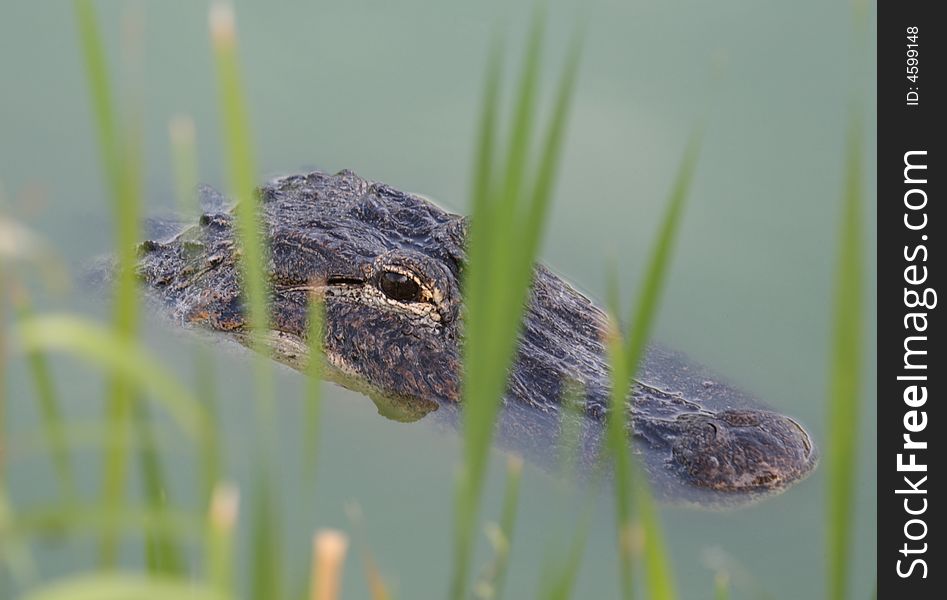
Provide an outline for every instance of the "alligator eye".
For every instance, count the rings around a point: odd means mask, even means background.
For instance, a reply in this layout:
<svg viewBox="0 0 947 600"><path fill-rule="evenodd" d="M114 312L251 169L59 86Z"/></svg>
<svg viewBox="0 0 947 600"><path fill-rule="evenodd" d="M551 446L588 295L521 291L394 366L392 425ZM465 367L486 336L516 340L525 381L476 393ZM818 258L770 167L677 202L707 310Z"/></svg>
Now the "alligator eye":
<svg viewBox="0 0 947 600"><path fill-rule="evenodd" d="M421 301L421 289L419 283L408 275L392 271L385 271L380 274L379 284L382 291L391 299L401 302L417 302Z"/></svg>

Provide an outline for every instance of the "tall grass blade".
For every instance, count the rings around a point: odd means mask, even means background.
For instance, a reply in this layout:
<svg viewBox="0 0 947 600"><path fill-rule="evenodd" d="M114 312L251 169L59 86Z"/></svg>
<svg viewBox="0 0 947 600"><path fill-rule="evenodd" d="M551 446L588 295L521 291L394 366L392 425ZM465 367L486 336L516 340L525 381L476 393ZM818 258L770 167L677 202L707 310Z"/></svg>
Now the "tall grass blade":
<svg viewBox="0 0 947 600"><path fill-rule="evenodd" d="M6 293L0 293L0 438L6 439L7 432L6 421L7 397L6 375L7 363L7 352L9 345L7 339L7 305L8 299ZM8 284L3 254L0 254L0 290L8 290ZM4 473L4 464L0 461L0 483Z"/></svg>
<svg viewBox="0 0 947 600"><path fill-rule="evenodd" d="M714 580L714 600L729 600L730 596L730 584L729 577L726 572L722 571L716 574Z"/></svg>
<svg viewBox="0 0 947 600"><path fill-rule="evenodd" d="M230 185L236 201L236 214L241 246L241 275L246 298L247 315L251 330L256 336L268 328L267 293L264 276L265 253L259 215L259 202L254 179L256 171L248 125L249 121L245 105L237 56L235 18L231 3L225 0L213 0L210 11L210 27L218 84L218 97L222 120ZM269 402L268 390L262 390L261 402Z"/></svg>
<svg viewBox="0 0 947 600"><path fill-rule="evenodd" d="M267 465L271 464L274 442L274 410L272 394L272 372L260 337L269 327L268 294L264 270L266 250L261 232L260 203L255 187L256 170L237 56L237 38L233 6L228 0L213 0L208 17L217 75L218 103L221 111L230 184L236 203L236 218L242 253L240 267L251 346L257 351L254 361L260 447L257 456L257 470L251 535L253 552L257 562L252 574L251 591L253 597L261 599L281 596L280 587L282 583L279 554L279 524L276 511L276 488L270 484Z"/></svg>
<svg viewBox="0 0 947 600"><path fill-rule="evenodd" d="M48 448L52 456L57 475L61 495L64 501L71 502L77 498L77 488L64 432L65 423L46 355L38 350L27 353L27 361L36 392L36 397ZM34 315L25 289L17 285L10 288L16 308L17 320L28 320Z"/></svg>
<svg viewBox="0 0 947 600"><path fill-rule="evenodd" d="M555 179L559 169L560 157L580 63L583 37L578 32L573 38L567 57L567 61L560 80L550 123L542 146L543 150L541 155L535 182L532 189L524 224L523 243L529 253L538 253L542 228L547 219L547 214Z"/></svg>
<svg viewBox="0 0 947 600"><path fill-rule="evenodd" d="M226 0L213 0L210 11L210 27L218 84L219 107L221 111L230 184L236 203L236 217L241 247L240 271L246 300L244 308L250 328L251 346L259 352L255 359L255 372L256 392L262 439L262 463L267 464L272 443L273 413L271 370L268 362L262 354L266 350L259 339L269 326L268 297L264 270L266 249L261 233L260 208L254 180L256 170L249 130L249 119L245 105L237 56L235 18L231 3Z"/></svg>
<svg viewBox="0 0 947 600"><path fill-rule="evenodd" d="M139 154L140 146L137 137L122 138L114 108L103 44L98 28L94 8L90 0L73 0L81 44L100 143L101 156L110 190L115 228L115 240L117 260L113 314L115 331L121 336L132 340L136 334L138 317L135 271L135 250L139 235L140 178L141 162ZM128 435L131 399L129 384L117 376L111 380L109 397L106 408L107 418L112 426L111 436L117 440ZM117 511L124 501L127 465L125 454L114 452L104 455L103 502ZM116 562L117 539L106 530L103 534L100 550L100 560L106 566Z"/></svg>
<svg viewBox="0 0 947 600"><path fill-rule="evenodd" d="M315 473L317 466L319 427L321 412L322 391L321 390L324 367L323 344L324 334L324 304L317 297L311 297L309 304L309 319L308 336L309 360L306 371L305 418L303 436L304 434L305 470L303 479L311 496L315 479Z"/></svg>
<svg viewBox="0 0 947 600"><path fill-rule="evenodd" d="M86 533L94 535L99 534L105 527L114 527L116 531L136 535L140 534L172 537L178 539L193 541L199 540L204 525L199 518L189 512L169 511L159 514L147 507L142 508L126 506L118 513L109 512L107 508L101 505L86 506L82 505L67 506L57 505L50 507L32 507L19 510L16 514L16 520L10 530L13 535L35 537L47 536L60 537L65 533Z"/></svg>
<svg viewBox="0 0 947 600"><path fill-rule="evenodd" d="M498 46L495 41L488 64L479 129L477 155L472 193L472 223L482 223L490 218L493 187L493 160L497 109L499 101L500 60ZM450 597L459 600L464 597L471 550L475 516L474 485L471 466L465 461L471 440L465 442L465 460L458 477L456 488L454 555ZM467 319L476 322L486 320L482 314L486 303L487 288L483 279L487 276L486 269L467 269L464 283L467 300ZM484 252L491 244L491 230L484 226L472 226L469 230L469 252ZM481 361L487 358L487 354L478 354L468 349L464 355L465 382L471 379L470 374L482 371ZM468 412L465 417L465 440L470 440L466 433L471 417ZM469 396L471 392L464 390L465 397Z"/></svg>
<svg viewBox="0 0 947 600"><path fill-rule="evenodd" d="M664 282L669 266L686 199L689 194L698 157L701 137L699 130L689 142L681 164L674 180L663 221L651 253L645 277L637 299L636 308L630 321L630 328L626 357L628 368L633 376L636 371L651 331Z"/></svg>
<svg viewBox="0 0 947 600"><path fill-rule="evenodd" d="M643 472L634 466L636 461L632 460L632 484L635 495L634 501L637 508L644 535L643 555L647 584L650 598L659 600L676 598L675 584L659 515Z"/></svg>
<svg viewBox="0 0 947 600"><path fill-rule="evenodd" d="M25 536L16 531L16 526L19 522L19 514L15 513L9 498L4 481L0 478L0 573L4 568L9 577L7 581L0 577L0 597L6 597L4 588L12 584L21 589L32 583L36 577L37 569L32 556Z"/></svg>
<svg viewBox="0 0 947 600"><path fill-rule="evenodd" d="M617 307L615 303L610 306L609 325L606 348L611 370L611 410L606 423L606 435L613 464L615 501L617 526L620 587L623 600L631 600L634 596L634 565L631 541L633 537L631 475L625 404L630 377L627 366L626 351L619 325L614 317ZM609 301L617 303L616 294L609 294Z"/></svg>
<svg viewBox="0 0 947 600"><path fill-rule="evenodd" d="M493 163L499 70L494 53L488 67L475 171L475 175L486 179L475 183L472 216L468 242L468 261L464 277L465 296L467 300L463 387L464 415L464 461L457 487L454 569L450 594L454 598L465 598L475 525L494 425L507 381L507 374L517 346L519 326L524 312L542 223L527 222L531 218L543 218L545 207L538 211L529 208L534 189L551 189L552 173L548 173L549 182L529 180L529 147L536 105L543 22L537 11L528 43L504 162L494 170ZM521 231L536 228L535 243L524 243ZM553 133L566 117L564 112L556 114L548 130ZM551 154L558 156L559 146L554 143ZM550 193L538 196L546 204Z"/></svg>
<svg viewBox="0 0 947 600"><path fill-rule="evenodd" d="M137 447L143 482L145 502L158 515L164 515L167 509L169 489L164 474L164 470L154 435L150 412L144 403L136 403L132 410L136 436L142 441ZM149 535L146 539L146 562L151 573L183 574L184 564L181 551L173 537L157 535Z"/></svg>
<svg viewBox="0 0 947 600"><path fill-rule="evenodd" d="M859 396L863 305L861 296L863 284L862 265L862 162L863 136L860 112L853 111L846 144L846 156L836 276L832 361L830 371L826 464L827 496L827 518L828 598L839 600L847 599L850 568L850 548L853 515L858 423L862 408Z"/></svg>
<svg viewBox="0 0 947 600"><path fill-rule="evenodd" d="M622 592L625 599L633 597L632 566L632 537L633 527L628 503L632 500L637 507L645 537L644 560L650 598L661 600L675 598L674 584L665 548L658 515L649 491L633 461L629 459L631 439L628 433L626 398L644 351L656 313L676 236L696 164L699 145L699 135L695 135L688 146L672 187L665 215L652 251L630 324L630 333L625 340L613 318L608 343L612 384L611 404L608 421L608 437L616 473L615 484L621 564ZM612 305L613 315L617 310L617 306ZM610 294L614 303L616 292Z"/></svg>
<svg viewBox="0 0 947 600"><path fill-rule="evenodd" d="M200 477L202 505L208 505L211 501L212 495L220 474L224 472L223 450L221 446L222 438L217 431L217 392L215 378L214 362L207 347L201 346L196 349L196 378L195 389L197 397L207 416L208 427L214 430L212 438L213 442L202 446L202 463L207 465L207 477Z"/></svg>
<svg viewBox="0 0 947 600"><path fill-rule="evenodd" d="M477 143L473 168L473 177L471 191L472 204L475 209L484 207L489 200L490 184L493 178L495 142L497 123L497 111L499 100L502 48L498 40L494 39L491 46L484 86Z"/></svg>
<svg viewBox="0 0 947 600"><path fill-rule="evenodd" d="M210 588L181 579L163 578L153 578L135 574L110 573L108 574L80 575L63 581L54 582L21 596L18 600L164 600L171 598L178 600L226 600L227 596L222 595Z"/></svg>
<svg viewBox="0 0 947 600"><path fill-rule="evenodd" d="M281 524L276 510L275 495L264 473L258 473L255 491L250 545L254 561L251 576L251 598L258 600L266 600L283 597L282 551L280 530Z"/></svg>

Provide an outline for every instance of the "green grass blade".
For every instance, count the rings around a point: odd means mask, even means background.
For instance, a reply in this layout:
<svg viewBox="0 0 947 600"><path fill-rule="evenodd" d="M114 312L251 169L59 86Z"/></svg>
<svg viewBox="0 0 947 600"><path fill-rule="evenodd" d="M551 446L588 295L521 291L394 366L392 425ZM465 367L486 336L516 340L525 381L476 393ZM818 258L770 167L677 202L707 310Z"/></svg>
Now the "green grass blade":
<svg viewBox="0 0 947 600"><path fill-rule="evenodd" d="M221 113L230 186L237 202L236 213L242 253L241 270L250 327L257 334L268 329L267 294L264 272L265 259L259 214L259 201L255 181L256 170L249 130L249 119L245 104L237 56L235 19L232 5L224 0L214 0L210 13L210 29L217 75L218 103Z"/></svg>
<svg viewBox="0 0 947 600"><path fill-rule="evenodd" d="M61 537L66 534L87 533L91 535L99 535L104 528L113 528L119 533L124 532L134 536L142 534L174 537L178 539L196 541L200 539L200 534L203 530L201 520L190 513L170 510L160 514L146 507L142 508L125 506L120 513L112 513L102 505L85 506L80 504L71 506L33 507L22 509L16 513L16 520L10 530L11 535L34 538L41 537Z"/></svg>
<svg viewBox="0 0 947 600"><path fill-rule="evenodd" d="M529 253L537 254L542 229L546 221L551 196L559 166L560 157L573 96L581 57L582 35L575 34L567 58L567 62L560 80L553 112L543 145L543 149L525 221L524 244Z"/></svg>
<svg viewBox="0 0 947 600"><path fill-rule="evenodd" d="M700 137L696 134L689 144L671 190L665 215L651 254L630 326L631 330L627 340L623 340L617 323L613 323L608 342L612 384L611 404L608 422L608 437L616 473L615 488L619 535L619 552L621 559L622 594L627 599L633 595L631 543L632 522L628 503L632 500L637 507L645 537L644 560L650 598L661 600L675 598L674 584L657 513L647 487L629 457L631 441L628 434L626 398L649 336L668 269L672 250L696 165ZM613 314L617 314L617 306L612 306ZM611 292L612 299L618 294Z"/></svg>
<svg viewBox="0 0 947 600"><path fill-rule="evenodd" d="M151 578L136 574L109 573L101 574L82 575L48 584L21 596L18 600L164 600L171 598L178 600L224 600L229 597L220 594L214 590L182 579L162 578Z"/></svg>
<svg viewBox="0 0 947 600"><path fill-rule="evenodd" d="M51 454L57 474L61 497L68 502L77 499L77 488L64 432L65 423L46 355L42 351L37 350L27 353L27 361L34 384L37 402L48 447ZM33 317L33 312L25 290L18 288L11 288L19 291L14 300L17 305L17 320L27 320Z"/></svg>
<svg viewBox="0 0 947 600"><path fill-rule="evenodd" d="M312 496L317 464L322 395L322 380L324 368L323 343L324 337L324 304L317 297L311 297L309 304L309 324L308 333L309 361L306 372L306 381L304 431L304 449L305 455L303 480L310 495Z"/></svg>
<svg viewBox="0 0 947 600"><path fill-rule="evenodd" d="M224 469L222 441L217 428L217 392L214 372L214 362L207 347L201 346L196 349L195 372L197 398L207 416L208 427L214 431L209 442L201 446L202 456L201 460L205 467L204 477L200 477L200 483L202 487L201 499L204 506L211 502L211 495Z"/></svg>
<svg viewBox="0 0 947 600"><path fill-rule="evenodd" d="M0 438L5 439L7 434L6 419L7 397L6 377L7 359L7 351L10 346L7 340L7 304L8 298L6 293L0 293ZM8 283L4 261L4 257L0 254L0 290L4 290L8 289ZM0 468L0 481L2 481L3 470Z"/></svg>
<svg viewBox="0 0 947 600"><path fill-rule="evenodd" d="M280 529L281 525L274 501L275 495L265 477L261 473L257 478L257 483L254 496L255 504L253 510L251 536L251 546L254 566L251 575L251 598L258 600L266 600L283 597L282 552Z"/></svg>
<svg viewBox="0 0 947 600"><path fill-rule="evenodd" d="M611 390L611 410L606 421L606 435L613 463L615 500L618 540L619 573L622 598L629 600L634 597L634 564L631 541L633 537L631 475L631 467L629 457L629 446L630 440L627 434L627 418L624 406L630 384L631 375L628 370L627 351L618 325L614 316L617 310L617 285L610 285L609 302L615 302L610 307L609 328L606 346L610 366ZM616 280L611 276L610 281Z"/></svg>
<svg viewBox="0 0 947 600"><path fill-rule="evenodd" d="M264 266L266 262L266 248L261 234L260 203L255 184L256 170L237 56L237 39L233 7L228 0L214 0L209 15L211 38L217 75L218 101L222 118L230 186L237 203L235 212L242 253L240 264L246 311L250 330L251 346L258 352L254 361L260 447L257 456L257 482L254 488L254 495L251 537L252 552L257 562L252 574L251 593L254 598L280 597L279 528L276 510L276 488L269 483L268 467L271 463L274 443L274 404L272 396L272 371L259 338L269 328L268 295Z"/></svg>
<svg viewBox="0 0 947 600"><path fill-rule="evenodd" d="M832 361L830 373L826 462L827 498L827 517L828 599L841 600L847 598L850 567L850 553L854 500L854 476L856 468L857 434L861 406L859 395L861 349L863 267L862 214L862 160L863 137L860 113L856 111L852 117L847 142L835 295Z"/></svg>
<svg viewBox="0 0 947 600"><path fill-rule="evenodd" d="M729 588L730 588L729 578L726 572L721 571L716 574L714 580L714 600L729 600L730 594Z"/></svg>
<svg viewBox="0 0 947 600"><path fill-rule="evenodd" d="M19 520L19 514L15 513L3 480L0 478L0 567L5 567L9 582L18 588L23 589L36 580L37 568L32 556L25 536L17 534L14 529ZM4 596L7 587L11 587L4 580L0 578L0 597Z"/></svg>
<svg viewBox="0 0 947 600"><path fill-rule="evenodd" d="M115 239L117 260L113 314L115 331L120 335L132 340L136 334L138 317L135 271L135 248L139 238L140 182L141 165L139 140L130 136L123 141L117 121L117 114L110 100L112 96L103 43L98 29L94 8L90 0L75 0L74 4L81 45L100 143L101 156L110 190L115 228ZM117 439L128 435L131 399L129 385L119 377L114 377L110 384L110 391L106 409L107 418L112 425L112 436ZM122 453L111 453L104 456L103 501L117 511L124 501L127 459ZM115 563L118 542L106 532L101 542L100 559L107 566Z"/></svg>
<svg viewBox="0 0 947 600"><path fill-rule="evenodd" d="M536 110L536 96L539 77L544 25L544 17L538 7L531 24L522 72L519 79L518 95L511 128L500 204L503 217L499 217L499 225L511 225L523 192L523 187L529 168L529 150Z"/></svg>
<svg viewBox="0 0 947 600"><path fill-rule="evenodd" d="M158 515L164 515L168 504L169 489L164 474L164 470L154 437L153 427L147 406L136 401L133 411L133 417L136 435L141 441L137 448L144 488L145 503ZM159 535L148 535L146 541L146 561L150 572L172 575L184 574L184 564L177 540L171 537Z"/></svg>
<svg viewBox="0 0 947 600"><path fill-rule="evenodd" d="M485 78L484 93L481 102L481 114L476 147L471 196L474 208L483 207L488 200L490 191L490 186L493 176L496 131L497 125L497 111L499 100L502 48L500 43L494 38L491 48Z"/></svg>
<svg viewBox="0 0 947 600"><path fill-rule="evenodd" d="M214 0L211 6L209 20L217 77L218 103L222 120L230 187L237 203L235 210L241 251L240 271L245 300L244 304L250 331L251 346L260 354L266 351L258 337L269 328L268 295L264 266L266 262L266 250L261 232L260 205L255 183L256 169L237 55L237 38L233 8L228 0ZM261 448L264 463L268 462L268 455L272 446L273 412L271 369L268 361L262 355L255 358L255 370L256 394L260 420Z"/></svg>
<svg viewBox="0 0 947 600"><path fill-rule="evenodd" d="M483 118L475 175L490 174L489 178L474 185L473 213L468 242L468 259L463 282L467 304L464 355L463 397L464 407L464 463L457 486L454 565L450 597L465 598L473 537L493 429L507 381L508 370L517 347L518 333L532 277L532 267L543 223L526 223L536 215L529 207L530 190L543 189L544 183L528 181L529 147L536 104L543 22L538 11L527 45L505 160L497 170L502 176L498 183L492 175L492 127L495 120L499 69L491 64L484 99ZM535 228L535 243L524 243L521 233L525 228ZM554 134L555 123L548 128ZM552 154L559 153L556 145Z"/></svg>
<svg viewBox="0 0 947 600"><path fill-rule="evenodd" d="M636 371L651 331L670 261L686 200L689 194L699 152L701 135L698 131L689 142L673 184L664 218L656 240L652 250L645 277L637 299L636 310L630 321L630 332L626 357L632 377Z"/></svg>
<svg viewBox="0 0 947 600"><path fill-rule="evenodd" d="M644 535L643 557L649 594L649 598L660 600L676 598L674 579L659 515L646 480L646 476L641 469L632 467L632 484L635 495L634 502L637 508ZM632 459L631 464L636 464Z"/></svg>

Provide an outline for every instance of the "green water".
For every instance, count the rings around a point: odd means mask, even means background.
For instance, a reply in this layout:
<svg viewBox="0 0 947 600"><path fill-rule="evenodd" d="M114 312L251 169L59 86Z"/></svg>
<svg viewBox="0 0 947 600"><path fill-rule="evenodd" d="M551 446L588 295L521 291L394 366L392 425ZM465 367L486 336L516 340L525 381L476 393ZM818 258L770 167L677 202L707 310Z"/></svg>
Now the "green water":
<svg viewBox="0 0 947 600"><path fill-rule="evenodd" d="M824 448L824 396L845 125L851 97L859 97L868 117L867 157L875 152L870 43L865 56L855 56L850 2L624 2L600 0L578 10L576 2L550 2L548 73L555 73L577 16L588 19L585 54L544 255L545 262L590 294L602 299L607 265L617 264L627 297L635 286L687 137L701 120L707 124L703 150L655 336L803 422ZM261 177L313 167L357 170L361 175L433 197L448 209L464 211L485 55L493 31L506 32L512 56L518 56L530 2L296 2L236 2L242 56ZM448 584L454 474L461 444L457 433L427 423L399 424L380 417L367 397L327 385L315 497L312 502L303 494L303 377L278 368L279 473L286 570L300 578L308 562L310 532L320 526L348 526L343 507L351 499L362 505L372 551L401 598L443 597ZM50 239L73 270L110 248L110 221L70 2L5 1L0 11L0 175L7 209ZM787 493L749 508L720 513L668 507L662 514L682 598L710 597L713 577L706 555L729 556L737 597L815 598L824 588L822 469ZM224 179L204 2L167 1L143 4L142 69L122 46L123 2L97 2L113 73L123 73L122 96L142 99L148 212L158 213L174 206L167 132L168 119L181 112L197 120L201 180L220 186ZM565 554L582 500L540 469L526 468L509 581L510 598L534 596L545 561ZM227 431L227 471L249 492L255 445L249 357L227 344L209 346L218 381L220 419ZM873 585L875 557L875 419L863 414L853 552L855 597L867 597ZM618 581L611 498L598 498L576 598L615 598ZM69 415L95 416L104 394L101 378L73 360L57 358L52 365ZM19 507L50 501L55 489L47 458L11 452L8 468L9 487ZM148 346L183 379L192 381L200 340L152 321L146 332ZM35 554L45 578L91 564L92 537L43 544ZM38 421L22 360L9 364L7 427L12 432L35 429ZM194 457L173 445L166 454L175 496L192 505L196 494ZM105 314L101 301L78 292L40 297L42 307ZM874 278L869 279L864 399L874 398ZM88 497L98 489L95 453L83 451L76 458ZM359 559L352 557L344 572L347 598L367 594ZM487 516L498 514L503 456L496 453L486 505ZM126 544L129 562L141 560L138 537ZM867 164L866 187L874 198L874 164Z"/></svg>

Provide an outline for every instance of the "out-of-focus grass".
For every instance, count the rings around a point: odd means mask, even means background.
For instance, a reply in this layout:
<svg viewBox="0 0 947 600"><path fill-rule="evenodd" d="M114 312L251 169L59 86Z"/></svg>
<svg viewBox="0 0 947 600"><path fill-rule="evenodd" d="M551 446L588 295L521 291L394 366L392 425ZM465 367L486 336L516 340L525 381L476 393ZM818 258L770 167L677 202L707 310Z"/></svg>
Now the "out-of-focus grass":
<svg viewBox="0 0 947 600"><path fill-rule="evenodd" d="M255 182L256 169L249 129L249 120L246 109L237 55L237 35L232 5L226 0L213 0L210 11L210 32L217 75L218 101L222 122L230 187L236 204L236 221L241 248L240 269L245 298L244 307L252 336L258 336L268 328L269 321L267 289L264 269L266 248L261 234L260 205ZM262 405L262 419L271 419L271 388L265 387L258 390L258 400ZM257 380L269 381L268 375L258 371ZM258 351L263 351L262 345L254 338L252 343ZM257 360L257 364L266 367L268 363L262 358Z"/></svg>
<svg viewBox="0 0 947 600"><path fill-rule="evenodd" d="M56 469L61 495L65 501L74 501L77 496L76 484L64 431L65 423L46 355L41 351L35 350L27 354L27 361L36 392L36 396L47 443ZM34 315L26 290L18 285L12 284L2 289L9 289L13 296L18 320L28 320Z"/></svg>
<svg viewBox="0 0 947 600"><path fill-rule="evenodd" d="M456 492L454 557L450 596L458 600L467 596L469 566L489 447L498 410L506 386L508 370L516 350L518 334L553 185L578 64L578 42L571 49L535 167L530 149L535 119L544 17L537 11L531 28L505 154L501 156L496 147L501 52L495 43L489 60L472 187L472 219L468 236L468 259L464 281L467 314L463 350L464 454Z"/></svg>
<svg viewBox="0 0 947 600"><path fill-rule="evenodd" d="M850 549L854 500L854 480L856 468L857 432L862 408L859 399L859 388L861 357L862 299L863 284L862 275L862 155L863 138L860 112L854 112L847 139L836 277L833 328L833 346L830 373L826 462L827 500L827 597L833 600L842 600L847 597L851 554Z"/></svg>
<svg viewBox="0 0 947 600"><path fill-rule="evenodd" d="M100 146L100 153L112 202L116 256L113 310L114 327L117 334L128 340L134 339L137 332L138 312L135 271L136 249L139 238L140 185L141 163L139 140L120 128L118 112L114 109L104 49L91 0L73 0ZM112 429L110 436L117 440L128 436L132 400L130 385L119 376L112 378L106 410ZM123 505L127 476L127 457L123 452L109 451L105 456L103 483L103 503L117 511ZM118 540L110 531L104 530L100 549L100 558L104 565L113 565L116 561Z"/></svg>
<svg viewBox="0 0 947 600"><path fill-rule="evenodd" d="M170 598L177 600L224 600L230 597L221 594L209 586L178 579L166 579L127 574L115 573L111 574L83 575L50 584L21 597L20 600L166 600Z"/></svg>
<svg viewBox="0 0 947 600"><path fill-rule="evenodd" d="M264 268L267 252L261 230L260 204L255 185L256 170L249 130L249 120L245 104L237 55L237 37L233 7L228 0L213 0L209 16L211 41L217 75L218 101L223 127L230 187L237 204L235 211L241 251L240 268L244 300L244 311L248 321L251 346L257 351L254 361L260 444L257 453L257 473L255 477L251 538L256 564L251 573L252 597L260 599L279 597L281 593L280 526L278 515L279 496L277 487L272 484L269 469L273 459L274 431L272 370L260 337L269 327L268 292Z"/></svg>
<svg viewBox="0 0 947 600"><path fill-rule="evenodd" d="M324 304L318 297L310 297L308 314L309 326L307 337L309 353L308 363L306 371L306 385L303 434L304 438L304 470L303 479L306 483L307 490L311 495L314 483L317 464L319 431L319 423L321 415L322 379L324 368L324 360L322 342L324 338Z"/></svg>
<svg viewBox="0 0 947 600"><path fill-rule="evenodd" d="M119 533L152 535L185 541L198 541L203 530L201 519L189 512L175 511L166 511L160 514L147 507L142 508L127 505L118 513L111 512L102 505L55 505L24 508L16 512L16 518L10 530L13 535L34 538L47 536L51 537L60 536L64 533L97 535L106 527L112 527Z"/></svg>
<svg viewBox="0 0 947 600"><path fill-rule="evenodd" d="M161 456L156 445L150 411L147 405L139 402L133 408L134 433L142 443L136 445L144 490L144 499L147 504L159 517L166 514L170 493L165 475ZM149 535L145 541L146 563L150 571L157 573L172 574L184 573L184 561L181 550L172 536Z"/></svg>
<svg viewBox="0 0 947 600"><path fill-rule="evenodd" d="M178 207L183 216L195 216L200 208L197 188L198 168L196 149L196 128L192 118L185 115L178 115L169 122L169 137L171 149L174 185ZM195 389L197 397L203 406L211 423L217 423L216 390L214 368L214 363L207 348L200 346L195 351ZM208 455L205 459L215 465L214 472L221 472L223 463L220 445L207 448ZM204 478L200 481L202 504L211 503L211 494L218 481Z"/></svg>
<svg viewBox="0 0 947 600"><path fill-rule="evenodd" d="M729 577L726 572L721 571L716 574L714 578L714 600L727 600L731 597L729 591L730 587Z"/></svg>
<svg viewBox="0 0 947 600"><path fill-rule="evenodd" d="M214 423L210 422L200 403L169 373L135 341L76 317L57 315L48 315L19 321L13 331L15 347L26 353L32 352L65 351L76 357L90 362L122 377L131 389L149 393L156 402L165 409L178 425L197 445L202 461L201 477L215 482L219 476L216 456L217 434ZM124 446L104 448L106 453L127 453ZM119 514L122 510L121 502L118 511L112 505L104 504L107 514ZM125 436L115 438L110 436L107 443L128 443Z"/></svg>
<svg viewBox="0 0 947 600"><path fill-rule="evenodd" d="M634 595L632 543L632 502L637 510L644 534L644 560L650 598L665 599L675 598L674 585L659 519L643 475L630 458L629 417L626 400L652 328L680 222L696 164L700 136L695 136L688 146L672 187L663 221L654 244L630 322L630 333L624 336L614 316L619 312L615 285L610 293L611 329L608 341L608 352L611 369L611 400L607 427L610 452L614 465L622 595L627 599Z"/></svg>

